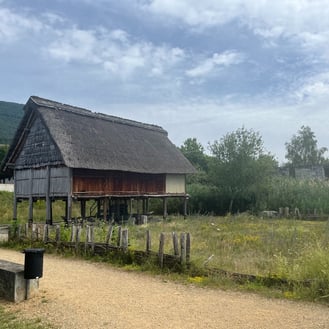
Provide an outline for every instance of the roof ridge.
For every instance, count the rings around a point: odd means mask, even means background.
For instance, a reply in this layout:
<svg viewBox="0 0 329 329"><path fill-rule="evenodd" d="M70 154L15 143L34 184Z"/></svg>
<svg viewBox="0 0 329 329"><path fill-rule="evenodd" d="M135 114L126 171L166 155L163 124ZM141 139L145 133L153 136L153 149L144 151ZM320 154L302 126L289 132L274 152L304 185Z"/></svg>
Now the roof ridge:
<svg viewBox="0 0 329 329"><path fill-rule="evenodd" d="M167 135L167 131L161 127L157 125L139 122L134 120L128 119L123 118L99 112L93 112L87 109L67 104L54 101L36 96L31 96L30 100L35 104L42 107L51 108L68 112L74 113L79 115L86 116L103 120L110 121L115 123L127 125L160 132Z"/></svg>

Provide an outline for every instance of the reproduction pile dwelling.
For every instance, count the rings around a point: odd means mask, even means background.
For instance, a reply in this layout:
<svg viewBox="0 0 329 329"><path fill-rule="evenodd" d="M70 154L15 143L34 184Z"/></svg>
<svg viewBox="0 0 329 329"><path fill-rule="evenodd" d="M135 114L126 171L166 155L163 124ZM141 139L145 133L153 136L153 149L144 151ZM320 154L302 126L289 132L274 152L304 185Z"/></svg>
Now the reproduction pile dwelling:
<svg viewBox="0 0 329 329"><path fill-rule="evenodd" d="M163 201L163 215L167 215L167 201L169 197L182 198L185 216L188 196L186 192L185 175L196 171L191 164L168 138L166 131L158 126L146 124L98 113L94 113L88 110L32 96L23 108L25 112L9 150L0 168L8 177L13 176L15 188L14 197L14 219L17 219L17 202L25 199L29 200L29 220L33 221L33 203L40 199L46 199L46 222L52 224L52 203L57 200L64 200L66 205L64 218L69 221L72 216L72 202L79 201L81 206L81 217L85 218L87 214L86 200L94 200L96 217L119 219L131 214L133 208L142 214L148 213L148 199L160 197Z"/></svg>

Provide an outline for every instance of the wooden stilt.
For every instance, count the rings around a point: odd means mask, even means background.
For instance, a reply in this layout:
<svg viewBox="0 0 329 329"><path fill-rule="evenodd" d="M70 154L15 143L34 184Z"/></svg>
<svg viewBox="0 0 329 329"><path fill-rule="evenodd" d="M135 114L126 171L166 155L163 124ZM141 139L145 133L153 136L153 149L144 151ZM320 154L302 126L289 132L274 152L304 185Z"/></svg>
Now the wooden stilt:
<svg viewBox="0 0 329 329"><path fill-rule="evenodd" d="M187 206L188 198L186 197L184 197L184 219L186 219L187 215Z"/></svg>
<svg viewBox="0 0 329 329"><path fill-rule="evenodd" d="M72 200L70 196L67 197L66 206L66 216L67 222L71 221L72 213Z"/></svg>
<svg viewBox="0 0 329 329"><path fill-rule="evenodd" d="M46 181L47 179L46 190L46 223L52 225L52 213L51 208L52 208L50 196L50 168L51 167L47 166Z"/></svg>
<svg viewBox="0 0 329 329"><path fill-rule="evenodd" d="M29 197L29 205L28 218L28 222L32 223L33 221L33 198L31 194Z"/></svg>
<svg viewBox="0 0 329 329"><path fill-rule="evenodd" d="M84 220L86 217L86 200L81 200L80 203L80 210L81 216Z"/></svg>
<svg viewBox="0 0 329 329"><path fill-rule="evenodd" d="M167 210L167 198L163 198L163 218L166 219L168 215Z"/></svg>

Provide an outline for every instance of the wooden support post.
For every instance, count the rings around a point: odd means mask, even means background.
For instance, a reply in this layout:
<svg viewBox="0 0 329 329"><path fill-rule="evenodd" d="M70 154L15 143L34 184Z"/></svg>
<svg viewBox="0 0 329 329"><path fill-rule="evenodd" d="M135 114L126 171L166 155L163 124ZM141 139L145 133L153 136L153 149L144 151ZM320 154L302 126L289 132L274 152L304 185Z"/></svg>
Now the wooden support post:
<svg viewBox="0 0 329 329"><path fill-rule="evenodd" d="M139 217L140 213L140 199L137 199L137 208L136 213L137 211L137 218L139 222L140 219L140 215Z"/></svg>
<svg viewBox="0 0 329 329"><path fill-rule="evenodd" d="M55 239L58 246L60 243L60 226L58 225L56 225L56 232Z"/></svg>
<svg viewBox="0 0 329 329"><path fill-rule="evenodd" d="M146 251L148 254L151 250L151 235L150 230L147 230L146 233Z"/></svg>
<svg viewBox="0 0 329 329"><path fill-rule="evenodd" d="M72 200L70 195L68 195L66 202L66 218L67 222L70 222L71 221L72 213Z"/></svg>
<svg viewBox="0 0 329 329"><path fill-rule="evenodd" d="M186 262L189 266L190 262L191 248L191 238L190 233L187 233L186 236Z"/></svg>
<svg viewBox="0 0 329 329"><path fill-rule="evenodd" d="M110 245L112 238L113 232L113 228L114 228L112 224L110 224L109 227L106 239L106 244L109 245Z"/></svg>
<svg viewBox="0 0 329 329"><path fill-rule="evenodd" d="M97 199L97 218L100 219L101 215L101 200L99 199Z"/></svg>
<svg viewBox="0 0 329 329"><path fill-rule="evenodd" d="M186 239L185 233L181 233L180 239L181 253L181 263L183 266L186 262L186 241L185 237Z"/></svg>
<svg viewBox="0 0 329 329"><path fill-rule="evenodd" d="M33 172L31 168L29 171L29 205L28 218L28 222L31 223L33 222Z"/></svg>
<svg viewBox="0 0 329 329"><path fill-rule="evenodd" d="M159 251L158 255L159 259L159 264L160 268L163 268L164 260L164 249L165 237L164 233L162 233L160 234L159 245Z"/></svg>
<svg viewBox="0 0 329 329"><path fill-rule="evenodd" d="M172 233L173 243L174 255L178 257L179 255L179 249L178 238L176 232L174 232Z"/></svg>
<svg viewBox="0 0 329 329"><path fill-rule="evenodd" d="M130 198L130 203L129 201L130 206L129 209L130 207L129 211L129 215L132 216L133 212L133 200L134 199Z"/></svg>
<svg viewBox="0 0 329 329"><path fill-rule="evenodd" d="M90 226L90 234L91 246L91 250L93 254L95 249L94 233L94 226Z"/></svg>
<svg viewBox="0 0 329 329"><path fill-rule="evenodd" d="M184 197L184 219L186 219L187 215L187 206L188 198L186 197Z"/></svg>
<svg viewBox="0 0 329 329"><path fill-rule="evenodd" d="M163 199L163 218L166 219L168 215L167 208L167 199L165 196Z"/></svg>
<svg viewBox="0 0 329 329"><path fill-rule="evenodd" d="M146 200L144 197L142 200L142 214L146 214Z"/></svg>
<svg viewBox="0 0 329 329"><path fill-rule="evenodd" d="M52 225L52 202L50 198L50 177L51 173L50 170L50 166L47 166L46 177L46 223Z"/></svg>
<svg viewBox="0 0 329 329"><path fill-rule="evenodd" d="M125 251L128 249L128 229L123 229L122 232L122 246Z"/></svg>
<svg viewBox="0 0 329 329"><path fill-rule="evenodd" d="M103 201L103 220L105 221L107 220L108 208L108 200L109 202L108 198L104 198Z"/></svg>
<svg viewBox="0 0 329 329"><path fill-rule="evenodd" d="M149 212L149 198L146 198L146 210L145 214L148 214Z"/></svg>
<svg viewBox="0 0 329 329"><path fill-rule="evenodd" d="M14 170L14 191L13 208L13 220L17 221L17 201L16 186L17 186L16 179L16 174Z"/></svg>
<svg viewBox="0 0 329 329"><path fill-rule="evenodd" d="M33 222L33 198L31 194L29 197L29 205L28 218L28 222L31 223Z"/></svg>
<svg viewBox="0 0 329 329"><path fill-rule="evenodd" d="M80 203L80 214L83 220L84 219L86 218L86 200L81 200Z"/></svg>

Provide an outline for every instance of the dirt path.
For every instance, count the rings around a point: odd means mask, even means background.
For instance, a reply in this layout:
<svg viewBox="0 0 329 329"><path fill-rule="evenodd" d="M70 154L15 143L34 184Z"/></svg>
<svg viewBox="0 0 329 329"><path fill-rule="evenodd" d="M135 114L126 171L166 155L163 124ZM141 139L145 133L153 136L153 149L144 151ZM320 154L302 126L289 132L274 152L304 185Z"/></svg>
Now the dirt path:
<svg viewBox="0 0 329 329"><path fill-rule="evenodd" d="M121 328L185 328L248 329L274 329L297 328L295 329L329 328L329 307L311 304L267 299L251 294L199 288L177 284L137 273L131 273L116 269L105 264L91 263L80 260L66 259L46 254L44 258L44 275L40 282L40 289L37 297L18 304L14 304L1 301L2 305L13 311L20 310L24 316L38 317L56 325L60 328L80 329ZM12 261L24 264L24 255L15 251L0 249L0 259Z"/></svg>

